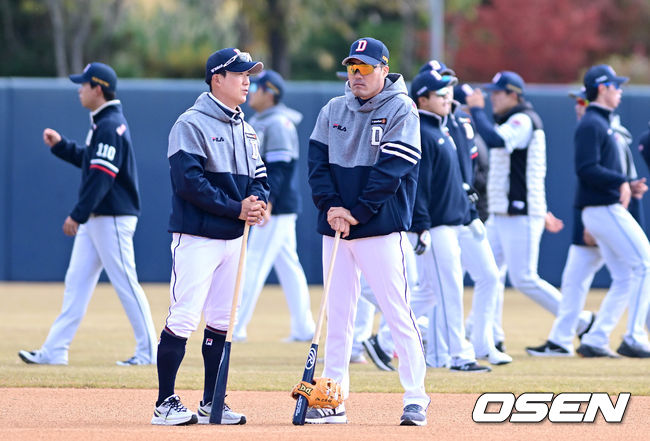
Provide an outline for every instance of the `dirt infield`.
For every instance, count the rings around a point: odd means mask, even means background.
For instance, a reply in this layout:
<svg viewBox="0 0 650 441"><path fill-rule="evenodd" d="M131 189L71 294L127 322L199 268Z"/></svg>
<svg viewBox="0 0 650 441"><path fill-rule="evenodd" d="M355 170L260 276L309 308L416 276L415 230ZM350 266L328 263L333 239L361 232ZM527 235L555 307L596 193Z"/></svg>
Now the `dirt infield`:
<svg viewBox="0 0 650 441"><path fill-rule="evenodd" d="M274 440L283 439L316 440L330 439L345 440L440 440L451 439L474 440L555 439L626 440L647 439L650 410L650 397L632 397L622 424L606 424L599 415L595 424L477 424L472 422L471 414L477 395L463 394L431 394L432 402L428 412L429 425L425 427L401 427L397 425L401 414L401 394L355 393L346 403L350 422L346 425L307 426L297 427L291 424L293 404L287 393L271 392L231 392L227 402L236 410L246 413L249 422L243 426L214 426L154 427L149 424L156 392L152 390L118 389L76 389L2 388L3 405L0 409L0 438L7 440L72 440L144 440L179 439L186 441L227 437L228 441ZM202 397L200 391L181 391L180 395L187 406L194 407Z"/></svg>

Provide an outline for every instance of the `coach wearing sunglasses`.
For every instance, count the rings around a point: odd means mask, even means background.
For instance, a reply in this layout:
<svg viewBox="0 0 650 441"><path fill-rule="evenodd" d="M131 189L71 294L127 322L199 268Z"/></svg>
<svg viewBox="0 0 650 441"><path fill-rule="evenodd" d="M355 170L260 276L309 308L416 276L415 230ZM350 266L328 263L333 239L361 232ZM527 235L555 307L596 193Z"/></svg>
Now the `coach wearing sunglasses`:
<svg viewBox="0 0 650 441"><path fill-rule="evenodd" d="M389 73L389 51L381 41L371 38L361 38L353 43L348 56L342 62L347 68L348 79L344 96L335 97L322 108L311 136L309 147L309 183L312 189L313 200L319 212L317 230L323 237L323 268L328 269L335 241L335 232L340 232L342 237L335 260L327 305L328 313L327 336L323 376L342 383L345 399L349 391L348 365L352 349L354 321L360 290L360 272L364 276L375 295L392 334L399 360L399 377L405 390L403 415L400 420L400 425L425 425L429 400L424 387L426 368L420 336L408 302L410 295L404 265L404 247L411 247L404 233L410 227L421 153L418 116L414 103L409 97L403 77L399 74ZM345 409L343 403L335 409L308 409L306 423L347 423Z"/></svg>

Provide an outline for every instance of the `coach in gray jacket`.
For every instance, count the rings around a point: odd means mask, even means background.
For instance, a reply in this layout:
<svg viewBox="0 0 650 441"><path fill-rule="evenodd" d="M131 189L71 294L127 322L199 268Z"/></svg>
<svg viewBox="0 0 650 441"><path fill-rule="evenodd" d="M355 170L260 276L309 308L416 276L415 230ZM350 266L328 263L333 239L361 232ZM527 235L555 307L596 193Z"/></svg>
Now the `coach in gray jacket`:
<svg viewBox="0 0 650 441"><path fill-rule="evenodd" d="M420 336L409 302L410 295L404 264L404 247L411 246L404 232L410 227L416 188L418 167L421 154L418 114L401 75L389 73L387 48L382 42L372 38L361 38L352 44L349 55L343 61L348 73L344 96L335 97L321 110L310 139L309 152L309 179L314 202L318 210L318 232L323 235L323 267L328 268L335 240L335 232L341 232L342 239L336 257L327 305L328 311L327 337L323 375L342 383L344 398L349 390L348 365L351 353L356 306L360 293L360 272L364 276L375 295L390 329L400 362L398 372L405 391L401 425L425 425L429 400L424 387L426 368ZM347 423L344 404L334 409L309 408L306 418L307 423Z"/></svg>

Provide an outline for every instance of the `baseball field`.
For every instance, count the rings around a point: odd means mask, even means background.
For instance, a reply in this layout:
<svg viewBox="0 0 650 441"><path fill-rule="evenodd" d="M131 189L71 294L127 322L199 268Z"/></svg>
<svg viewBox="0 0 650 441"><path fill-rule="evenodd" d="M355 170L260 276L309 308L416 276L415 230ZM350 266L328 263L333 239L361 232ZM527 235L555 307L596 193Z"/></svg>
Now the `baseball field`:
<svg viewBox="0 0 650 441"><path fill-rule="evenodd" d="M283 343L289 331L287 306L281 290L273 285L265 288L250 326L248 342L233 344L227 401L232 408L247 415L248 423L243 426L152 427L149 423L158 391L155 366L118 367L114 361L131 357L134 344L130 326L112 287L106 283L99 285L71 348L69 366L27 366L17 356L18 350L39 348L61 306L63 284L0 283L0 296L3 302L0 324L0 389L4 399L0 411L0 438L4 440L157 439L179 436L187 440L226 436L231 439L318 439L335 437L341 439L536 439L546 436L556 439L645 439L650 428L650 361L630 359L532 358L525 353L524 346L541 344L549 332L553 317L516 291L507 290L504 311L507 352L515 358L513 364L497 367L489 374L452 373L445 369L428 369L426 383L431 399L427 427L401 427L397 425L401 414L401 387L396 373L379 371L371 364L351 365L351 397L346 403L350 424L338 426L292 426L291 418L294 402L287 393L301 377L309 343ZM594 424L516 424L512 423L480 424L472 422L472 411L477 397L484 392L606 392L612 394L629 391L632 395L622 424L608 424L599 416ZM195 408L201 398L203 371L200 349L201 333L196 332L189 341L185 358L177 377L177 389L187 407ZM162 328L169 303L167 284L144 284L157 330ZM588 298L587 309L596 310L605 292L595 289ZM311 286L312 308L316 314L322 290L321 286ZM625 328L619 324L612 337L612 347L616 349ZM467 308L472 297L469 290L465 298Z"/></svg>

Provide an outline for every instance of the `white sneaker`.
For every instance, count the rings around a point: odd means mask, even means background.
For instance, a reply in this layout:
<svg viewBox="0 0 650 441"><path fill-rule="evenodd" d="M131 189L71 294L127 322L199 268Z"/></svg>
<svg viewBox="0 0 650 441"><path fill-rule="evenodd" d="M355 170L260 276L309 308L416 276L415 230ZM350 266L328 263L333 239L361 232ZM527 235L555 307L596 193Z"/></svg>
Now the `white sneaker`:
<svg viewBox="0 0 650 441"><path fill-rule="evenodd" d="M317 408L309 407L306 414L305 422L309 424L343 424L347 423L347 419L343 402L336 409L322 408Z"/></svg>
<svg viewBox="0 0 650 441"><path fill-rule="evenodd" d="M505 353L494 349L488 354L487 358L490 364L495 365L503 365L511 363L513 361L512 357Z"/></svg>
<svg viewBox="0 0 650 441"><path fill-rule="evenodd" d="M154 364L156 363L151 363L141 359L140 358L136 356L132 356L132 357L126 360L122 361L118 361L117 360L116 365L121 366L127 366L146 365Z"/></svg>
<svg viewBox="0 0 650 441"><path fill-rule="evenodd" d="M224 403L221 422L222 425L241 425L246 424L246 419L245 415L232 411L228 405ZM197 412L199 424L210 424L210 419L212 404L211 402L205 404L201 401Z"/></svg>
<svg viewBox="0 0 650 441"><path fill-rule="evenodd" d="M18 355L23 362L30 364L67 365L67 361L56 362L52 362L45 357L43 353L39 350L29 351L23 350L18 351Z"/></svg>
<svg viewBox="0 0 650 441"><path fill-rule="evenodd" d="M357 353L359 354L355 354L351 355L350 362L352 364L367 364L368 362L363 353Z"/></svg>
<svg viewBox="0 0 650 441"><path fill-rule="evenodd" d="M159 406L155 408L153 416L151 420L151 425L163 425L172 426L196 424L197 422L197 416L182 404L178 395L174 394L165 399Z"/></svg>

